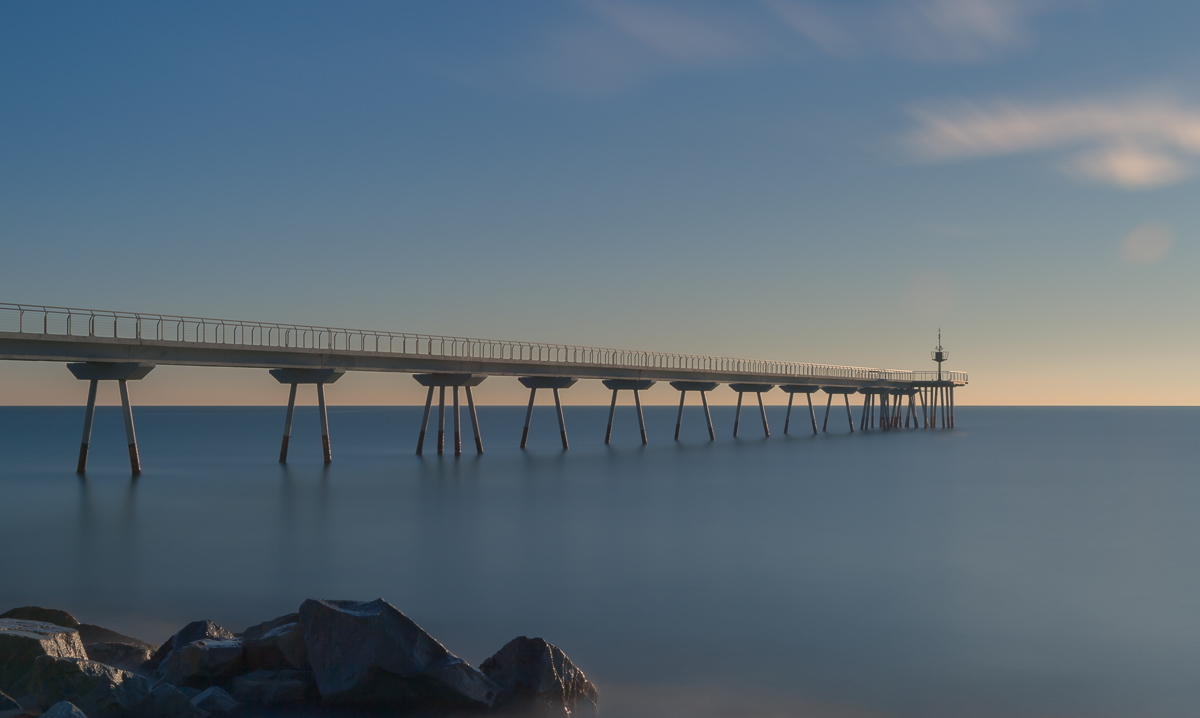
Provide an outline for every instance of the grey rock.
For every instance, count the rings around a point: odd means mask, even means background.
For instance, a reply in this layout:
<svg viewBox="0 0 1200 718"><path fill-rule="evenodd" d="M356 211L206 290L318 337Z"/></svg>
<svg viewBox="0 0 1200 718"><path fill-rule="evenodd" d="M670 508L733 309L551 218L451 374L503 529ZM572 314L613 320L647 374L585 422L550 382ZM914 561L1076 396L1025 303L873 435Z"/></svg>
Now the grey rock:
<svg viewBox="0 0 1200 718"><path fill-rule="evenodd" d="M31 692L31 678L35 659L40 656L48 656L68 658L87 658L77 630L48 623L9 618L0 620L0 690L21 701Z"/></svg>
<svg viewBox="0 0 1200 718"><path fill-rule="evenodd" d="M481 664L479 669L502 688L496 703L497 708L506 711L518 711L521 715L540 716L593 716L596 712L598 693L595 687L561 649L540 638L530 638L522 636L514 639Z"/></svg>
<svg viewBox="0 0 1200 718"><path fill-rule="evenodd" d="M200 689L187 686L176 686L177 689L191 700L204 691Z"/></svg>
<svg viewBox="0 0 1200 718"><path fill-rule="evenodd" d="M297 706L314 700L316 693L316 683L312 673L304 671L273 671L260 670L235 678L232 682L233 698L249 705L264 707Z"/></svg>
<svg viewBox="0 0 1200 718"><path fill-rule="evenodd" d="M12 609L0 615L0 619L14 619L54 624L66 628L78 628L81 624L73 615L66 611L35 606L26 606Z"/></svg>
<svg viewBox="0 0 1200 718"><path fill-rule="evenodd" d="M207 718L208 712L201 709L193 704L185 694L175 687L167 684L160 684L153 689L147 697L138 704L130 714L130 718Z"/></svg>
<svg viewBox="0 0 1200 718"><path fill-rule="evenodd" d="M102 642L85 644L85 649L88 659L133 672L141 672L143 667L152 655L152 647L148 644L134 644L119 642Z"/></svg>
<svg viewBox="0 0 1200 718"><path fill-rule="evenodd" d="M49 709L41 714L43 718L88 718L86 714L73 704L65 700L54 705Z"/></svg>
<svg viewBox="0 0 1200 718"><path fill-rule="evenodd" d="M211 714L231 713L239 709L242 705L227 692L219 687L213 686L192 697L191 701L193 705Z"/></svg>
<svg viewBox="0 0 1200 718"><path fill-rule="evenodd" d="M174 685L208 686L217 681L230 678L243 672L243 648L240 639L233 639L201 639L181 646L169 654L166 661L158 668L161 680Z"/></svg>
<svg viewBox="0 0 1200 718"><path fill-rule="evenodd" d="M210 639L230 640L236 638L231 632L209 620L191 622L160 646L153 654L148 665L155 668L161 665L176 648L199 640Z"/></svg>
<svg viewBox="0 0 1200 718"><path fill-rule="evenodd" d="M280 624L255 638L249 630L243 636L242 642L244 647L247 670L311 670L304 639L303 632L297 622Z"/></svg>
<svg viewBox="0 0 1200 718"><path fill-rule="evenodd" d="M236 635L244 639L255 639L260 638L274 629L289 623L297 623L299 619L299 613L290 613L279 617L250 627L246 629L241 633Z"/></svg>
<svg viewBox="0 0 1200 718"><path fill-rule="evenodd" d="M489 678L453 654L400 611L381 599L369 602L318 600L309 599L300 607L300 621L309 658L321 696L329 705L381 710L443 712L482 710L491 707L500 689Z"/></svg>
<svg viewBox="0 0 1200 718"><path fill-rule="evenodd" d="M77 658L57 658L49 656L40 656L35 659L31 677L32 691L37 705L44 708L68 699L92 718L124 715L149 694L149 682L144 677L89 660Z"/></svg>

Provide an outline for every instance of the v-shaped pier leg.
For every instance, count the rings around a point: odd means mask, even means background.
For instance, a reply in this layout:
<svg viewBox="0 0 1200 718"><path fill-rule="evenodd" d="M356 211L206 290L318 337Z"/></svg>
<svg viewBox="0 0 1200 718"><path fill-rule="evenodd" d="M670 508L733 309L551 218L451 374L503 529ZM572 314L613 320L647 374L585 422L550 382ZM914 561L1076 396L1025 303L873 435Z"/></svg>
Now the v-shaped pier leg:
<svg viewBox="0 0 1200 718"><path fill-rule="evenodd" d="M292 428L297 390L298 385L295 383L290 383L289 397L279 459L279 463L286 463Z"/></svg>
<svg viewBox="0 0 1200 718"><path fill-rule="evenodd" d="M122 404L131 468L132 472L135 476L141 474L140 459L136 439L133 418L126 380L118 380Z"/></svg>
<svg viewBox="0 0 1200 718"><path fill-rule="evenodd" d="M92 379L89 384L89 390L84 420L83 431L77 466L77 474L81 475L85 474L93 422L94 418L98 384L98 380Z"/></svg>

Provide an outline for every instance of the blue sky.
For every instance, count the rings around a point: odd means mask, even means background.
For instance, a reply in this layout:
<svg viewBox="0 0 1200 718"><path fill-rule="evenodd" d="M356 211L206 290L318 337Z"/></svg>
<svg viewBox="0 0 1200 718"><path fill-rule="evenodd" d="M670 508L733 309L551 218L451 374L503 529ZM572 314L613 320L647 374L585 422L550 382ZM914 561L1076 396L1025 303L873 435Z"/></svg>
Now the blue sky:
<svg viewBox="0 0 1200 718"><path fill-rule="evenodd" d="M1195 403L1197 235L1196 168L1200 163L1200 50L1194 42L1200 4L1181 2L967 0L691 2L117 3L8 2L0 5L0 300L902 368L925 368L940 325L956 368L972 373L962 403ZM163 368L138 386L143 402L275 403L281 390L256 372ZM0 366L0 403L78 403L80 389L61 366ZM352 377L337 385L344 402L390 403L416 401L407 378ZM494 402L521 400L515 381L486 384ZM1117 383L1135 366L1168 381ZM603 401L599 388L573 388L575 401Z"/></svg>

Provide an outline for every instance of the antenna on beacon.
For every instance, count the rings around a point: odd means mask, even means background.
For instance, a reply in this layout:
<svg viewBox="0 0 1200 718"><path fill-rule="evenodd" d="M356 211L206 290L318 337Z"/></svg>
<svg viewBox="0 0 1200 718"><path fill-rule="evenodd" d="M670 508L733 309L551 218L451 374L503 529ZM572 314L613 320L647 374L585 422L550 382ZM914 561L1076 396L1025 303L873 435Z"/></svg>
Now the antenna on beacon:
<svg viewBox="0 0 1200 718"><path fill-rule="evenodd" d="M932 358L938 364L938 373L937 380L942 382L942 362L949 360L949 352L944 349L941 344L941 331L939 327L938 332L938 346L931 352Z"/></svg>

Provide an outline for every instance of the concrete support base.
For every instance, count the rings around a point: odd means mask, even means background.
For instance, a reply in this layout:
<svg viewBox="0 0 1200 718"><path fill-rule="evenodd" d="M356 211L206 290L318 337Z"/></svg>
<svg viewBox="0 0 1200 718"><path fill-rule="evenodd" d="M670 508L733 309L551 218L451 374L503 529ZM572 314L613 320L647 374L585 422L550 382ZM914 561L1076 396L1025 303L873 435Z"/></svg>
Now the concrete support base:
<svg viewBox="0 0 1200 718"><path fill-rule="evenodd" d="M517 379L525 387L530 389L530 396L520 446L521 450L526 448L533 407L535 402L536 392L538 388L550 388L553 392L563 450L567 450L569 445L559 390L571 387L577 382L577 378L565 377L548 377L526 376Z"/></svg>
<svg viewBox="0 0 1200 718"><path fill-rule="evenodd" d="M445 391L447 387L452 388L454 443L454 456L462 456L461 427L461 413L459 397L460 388L465 390L477 454L483 453L479 422L471 389L483 382L486 376L466 373L430 373L414 375L414 379L423 386L428 387L428 391L419 434L416 455L422 455L434 390L436 387L439 394L437 455L444 454L445 437Z"/></svg>
<svg viewBox="0 0 1200 718"><path fill-rule="evenodd" d="M127 382L144 378L153 369L155 365L125 362L83 362L67 364L67 368L77 379L89 381L89 390L80 450L77 463L77 472L80 476L85 474L94 417L98 382L102 380L116 380L119 386L132 475L136 476L141 473L140 457L137 442Z"/></svg>
<svg viewBox="0 0 1200 718"><path fill-rule="evenodd" d="M344 375L344 371L337 369L273 369L268 372L282 384L290 384L288 404L279 459L279 463L286 463L292 427L298 384L314 384L316 388L319 418L321 427L323 460L325 464L332 463L332 458L329 425L325 398L324 385L335 382Z"/></svg>
<svg viewBox="0 0 1200 718"><path fill-rule="evenodd" d="M655 382L651 380L617 379L602 380L605 387L613 391L605 437L605 444L610 444L615 409L619 391L628 390L633 392L643 446L648 443L643 413L640 398L640 391L650 388Z"/></svg>
<svg viewBox="0 0 1200 718"><path fill-rule="evenodd" d="M842 395L844 399L849 428L851 433L855 431L848 395L859 392L857 388L847 387L821 386L821 390L828 395L827 403L822 431L827 431L830 412L834 395Z"/></svg>
<svg viewBox="0 0 1200 718"><path fill-rule="evenodd" d="M816 385L780 385L781 390L788 393L789 395L784 431L785 435L789 434L791 416L794 398L795 394L800 393L805 394L810 414L812 429L814 435L818 433L815 412L812 402L812 394L821 388Z"/></svg>
<svg viewBox="0 0 1200 718"><path fill-rule="evenodd" d="M686 395L688 391L697 391L701 397L706 420L708 433L711 441L715 441L715 435L709 407L706 396L707 392L713 390L718 386L718 382L678 381L673 381L669 384L680 392L680 400L675 431L674 440L679 441L681 424Z"/></svg>
<svg viewBox="0 0 1200 718"><path fill-rule="evenodd" d="M739 428L743 394L749 392L756 394L760 411L765 437L770 437L770 432L764 405L762 399L762 394L772 389L775 385L767 384L737 383L731 383L729 387L738 393L738 397L733 434L736 439Z"/></svg>

